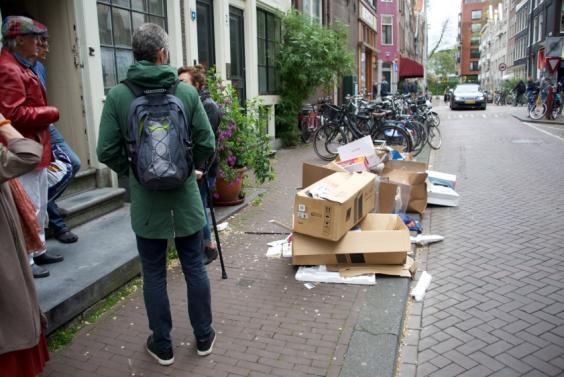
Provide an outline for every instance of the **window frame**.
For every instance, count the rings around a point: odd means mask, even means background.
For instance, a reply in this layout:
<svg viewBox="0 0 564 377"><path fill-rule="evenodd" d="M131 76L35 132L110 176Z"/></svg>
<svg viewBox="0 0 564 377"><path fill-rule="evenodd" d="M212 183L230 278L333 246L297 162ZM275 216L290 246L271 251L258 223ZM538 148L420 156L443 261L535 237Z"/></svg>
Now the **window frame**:
<svg viewBox="0 0 564 377"><path fill-rule="evenodd" d="M323 13L323 1L321 0L309 0L309 9L306 10L305 4L305 0L302 7L302 11L304 15L308 15L307 16L311 18L309 19L316 20L321 24L322 23ZM318 7L319 17L315 16L312 12L312 11L314 7L314 1L318 1Z"/></svg>
<svg viewBox="0 0 564 377"><path fill-rule="evenodd" d="M166 0L162 0L163 11L162 15L150 12L148 0L143 0L146 10L139 10L132 8L131 1L128 1L129 6L114 3L107 0L97 0L96 3L97 12L96 16L99 18L98 6L104 6L109 8L109 17L111 26L111 30L105 29L111 33L111 44L103 42L101 38L99 47L101 52L100 55L102 70L104 73L104 61L102 51L105 49L111 49L113 53L113 68L114 76L116 83L110 86L106 86L105 77L103 73L103 85L105 95L114 86L118 84L121 81L119 75L120 69L118 62L117 51L130 51L133 63L135 63L135 59L133 55L133 51L130 40L128 46L116 45L115 41L114 26L114 19L113 10L115 9L128 12L132 38L135 31L133 19L133 14L142 14L147 22L151 22L150 17L162 19L163 21L165 31L168 31L168 15L167 2ZM98 22L98 32L100 36L102 30Z"/></svg>
<svg viewBox="0 0 564 377"><path fill-rule="evenodd" d="M480 9L474 9L476 10L471 10L471 20L481 20L482 18L482 10ZM474 17L474 13L477 12L479 12L479 17Z"/></svg>
<svg viewBox="0 0 564 377"><path fill-rule="evenodd" d="M269 44L273 43L279 47L281 43L281 19L273 13L267 11L261 8L257 8L257 59L258 81L259 95L277 95L279 88L279 73L277 68L275 55L269 58L269 52L268 50ZM272 20L277 19L279 28L278 32L274 31L275 35L278 34L279 39L277 41L269 38L269 27L268 20ZM265 34L264 38L261 37L258 25L260 13L264 13L265 21L264 27ZM266 81L266 91L261 90L261 81L260 68L264 68L266 73L265 79ZM264 49L265 64L260 64L259 48L262 42ZM269 73L271 69L274 70L275 77L274 78L274 88L270 87L271 78Z"/></svg>
<svg viewBox="0 0 564 377"><path fill-rule="evenodd" d="M384 46L393 46L393 40L394 42L393 35L394 37L393 31L394 33L393 26L394 22L393 15L389 14L382 14L381 17L381 23L380 21L381 29L381 44ZM390 28L390 43L385 43L384 38L385 35L384 30L384 26L389 26ZM390 22L385 24L384 19L385 17L389 17Z"/></svg>

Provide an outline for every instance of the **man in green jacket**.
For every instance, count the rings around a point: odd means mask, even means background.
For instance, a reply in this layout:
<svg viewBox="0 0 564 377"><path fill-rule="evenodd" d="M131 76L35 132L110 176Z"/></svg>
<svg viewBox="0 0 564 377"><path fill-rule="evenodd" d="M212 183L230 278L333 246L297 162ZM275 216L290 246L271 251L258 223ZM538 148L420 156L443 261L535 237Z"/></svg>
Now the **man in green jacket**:
<svg viewBox="0 0 564 377"><path fill-rule="evenodd" d="M152 335L148 338L146 347L149 354L162 365L171 365L174 361L170 332L172 327L170 308L166 287L166 272L167 240L174 239L188 291L188 312L196 340L198 354L204 356L211 353L216 334L212 326L211 295L209 282L202 255L202 229L205 224L204 210L200 197L195 174L191 174L181 188L163 191L151 190L141 186L132 172L126 155L124 135L128 135L128 120L129 106L136 96L123 84L117 84L107 95L102 115L97 150L98 159L120 175L128 175L131 195L131 223L135 234L143 272L145 305ZM127 79L139 86L146 88L168 88L177 81L176 71L168 65L168 35L159 25L149 23L141 26L134 34L132 40L133 53L136 61L128 70ZM213 154L215 145L214 135L196 90L187 84L179 83L175 95L182 101L187 118L187 123L191 126L194 164L199 166Z"/></svg>

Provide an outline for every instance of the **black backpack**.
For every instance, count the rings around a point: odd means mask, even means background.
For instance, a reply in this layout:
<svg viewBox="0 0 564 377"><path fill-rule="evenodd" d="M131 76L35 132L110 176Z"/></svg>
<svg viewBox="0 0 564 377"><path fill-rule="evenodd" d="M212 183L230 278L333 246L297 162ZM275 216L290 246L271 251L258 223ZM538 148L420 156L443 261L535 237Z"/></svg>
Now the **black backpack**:
<svg viewBox="0 0 564 377"><path fill-rule="evenodd" d="M143 88L128 80L121 81L133 92L136 97L130 105L128 117L128 134L126 138L126 151L134 175L142 187L154 190L170 190L182 187L186 180L192 173L194 168L193 163L191 130L182 101L174 95L179 81L167 88Z"/></svg>

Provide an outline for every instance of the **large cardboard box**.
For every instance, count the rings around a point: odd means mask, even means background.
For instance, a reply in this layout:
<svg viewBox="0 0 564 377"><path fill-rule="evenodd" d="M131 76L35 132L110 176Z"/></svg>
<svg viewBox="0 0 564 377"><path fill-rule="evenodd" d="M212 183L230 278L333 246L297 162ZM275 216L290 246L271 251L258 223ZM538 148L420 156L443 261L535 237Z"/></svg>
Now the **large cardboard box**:
<svg viewBox="0 0 564 377"><path fill-rule="evenodd" d="M421 162L392 160L393 161L386 161L384 169L381 176L388 177L390 181L411 186L410 194L407 211L423 214L427 205L427 190L426 186L427 172L426 174L427 164Z"/></svg>
<svg viewBox="0 0 564 377"><path fill-rule="evenodd" d="M399 216L390 214L368 214L360 224L360 231L354 230L348 231L342 239L336 242L316 238L298 233L294 233L292 244L292 264L297 265L318 265L322 264L331 265L337 264L350 266L355 265L403 265L406 261L407 253L412 249L408 229Z"/></svg>
<svg viewBox="0 0 564 377"><path fill-rule="evenodd" d="M300 233L333 241L337 241L349 230L361 221L367 213L373 210L375 201L375 175L367 172L358 173L336 172L301 190L295 195L294 212L294 231Z"/></svg>

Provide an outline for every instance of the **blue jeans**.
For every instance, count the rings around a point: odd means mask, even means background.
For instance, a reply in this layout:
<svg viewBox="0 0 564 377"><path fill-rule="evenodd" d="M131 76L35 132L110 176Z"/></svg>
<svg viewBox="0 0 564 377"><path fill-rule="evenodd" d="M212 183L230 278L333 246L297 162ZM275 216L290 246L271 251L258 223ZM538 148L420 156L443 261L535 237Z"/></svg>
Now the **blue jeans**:
<svg viewBox="0 0 564 377"><path fill-rule="evenodd" d="M167 267L167 240L161 239L148 239L137 236L137 244L141 262L144 282L143 289L144 299L150 328L153 333L154 342L160 349L166 349L172 346L171 337L172 321L168 296L166 275ZM190 236L177 238L174 240L184 276L187 285L188 299L188 314L196 339L203 340L208 338L212 330L211 292L208 277L203 258L201 231Z"/></svg>
<svg viewBox="0 0 564 377"><path fill-rule="evenodd" d="M72 166L73 173L69 180L70 181L79 170L81 165L81 161L74 151L70 148L54 125L50 125L49 129L51 136L51 145L60 145L69 158ZM55 202L58 196L48 198L49 202L48 201L47 211L49 218L49 227L56 235L69 230L61 215L58 207ZM64 189L59 195L63 193Z"/></svg>
<svg viewBox="0 0 564 377"><path fill-rule="evenodd" d="M209 243L211 240L210 222L209 221L206 208L208 208L208 201L206 189L203 181L199 186L200 193L202 201L204 208L206 223L203 229L203 239L204 245ZM216 177L207 176L208 184L211 191L215 187Z"/></svg>

